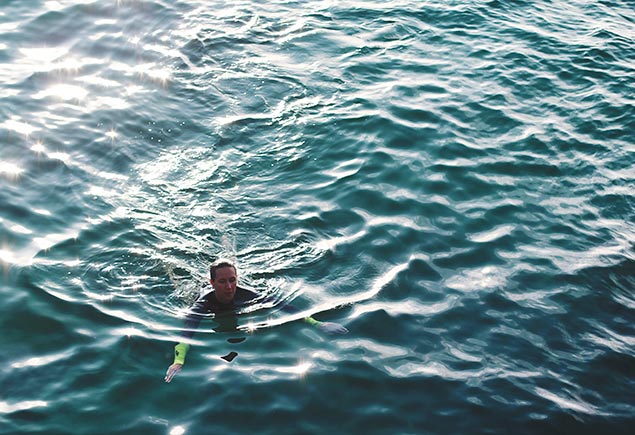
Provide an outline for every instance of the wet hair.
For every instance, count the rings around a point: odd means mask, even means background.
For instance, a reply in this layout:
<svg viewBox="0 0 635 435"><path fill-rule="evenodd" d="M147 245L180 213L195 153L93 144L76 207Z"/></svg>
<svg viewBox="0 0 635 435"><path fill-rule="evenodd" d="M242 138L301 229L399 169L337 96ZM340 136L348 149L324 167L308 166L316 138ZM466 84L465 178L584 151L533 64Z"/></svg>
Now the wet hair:
<svg viewBox="0 0 635 435"><path fill-rule="evenodd" d="M210 278L211 280L215 280L217 270L224 267L232 267L236 273L236 267L234 263L230 260L226 258L219 258L210 265Z"/></svg>

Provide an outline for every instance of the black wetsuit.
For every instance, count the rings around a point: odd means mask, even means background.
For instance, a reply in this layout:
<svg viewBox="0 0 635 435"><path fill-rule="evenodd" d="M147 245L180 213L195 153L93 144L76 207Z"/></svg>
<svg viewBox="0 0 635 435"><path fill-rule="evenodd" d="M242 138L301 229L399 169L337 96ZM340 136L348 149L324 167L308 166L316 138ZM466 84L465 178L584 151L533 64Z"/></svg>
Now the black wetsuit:
<svg viewBox="0 0 635 435"><path fill-rule="evenodd" d="M250 305L259 295L253 291L238 287L233 300L229 303L222 303L216 297L215 292L211 286L205 286L202 291L203 295L194 303L187 315L184 327L181 336L185 338L192 338L202 319L207 318L213 314L217 315L225 313L230 314L235 314L238 309ZM233 324L237 323L232 315Z"/></svg>

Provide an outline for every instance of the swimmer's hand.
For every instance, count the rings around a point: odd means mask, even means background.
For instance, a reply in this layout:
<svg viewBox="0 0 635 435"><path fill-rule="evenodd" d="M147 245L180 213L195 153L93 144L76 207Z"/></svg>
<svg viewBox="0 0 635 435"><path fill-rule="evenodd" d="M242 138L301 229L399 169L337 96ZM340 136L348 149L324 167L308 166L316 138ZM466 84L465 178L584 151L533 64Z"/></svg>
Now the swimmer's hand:
<svg viewBox="0 0 635 435"><path fill-rule="evenodd" d="M166 383L170 383L174 376L182 370L183 364L177 363L175 363L170 366L169 367L166 373L164 380Z"/></svg>
<svg viewBox="0 0 635 435"><path fill-rule="evenodd" d="M347 328L337 323L331 322L320 322L317 326L321 331L330 335L345 334L349 332Z"/></svg>

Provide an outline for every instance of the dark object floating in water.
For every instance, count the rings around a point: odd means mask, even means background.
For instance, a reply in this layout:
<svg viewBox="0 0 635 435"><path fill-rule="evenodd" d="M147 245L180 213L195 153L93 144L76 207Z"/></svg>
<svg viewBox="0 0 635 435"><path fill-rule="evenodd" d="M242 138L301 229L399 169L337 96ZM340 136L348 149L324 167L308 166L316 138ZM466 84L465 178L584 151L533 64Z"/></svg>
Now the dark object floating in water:
<svg viewBox="0 0 635 435"><path fill-rule="evenodd" d="M232 351L233 352L231 352L225 356L220 357L228 362L234 361L233 360L238 355L237 353Z"/></svg>
<svg viewBox="0 0 635 435"><path fill-rule="evenodd" d="M238 343L242 342L247 338L243 337L239 337L241 338L229 338L227 341L230 343Z"/></svg>

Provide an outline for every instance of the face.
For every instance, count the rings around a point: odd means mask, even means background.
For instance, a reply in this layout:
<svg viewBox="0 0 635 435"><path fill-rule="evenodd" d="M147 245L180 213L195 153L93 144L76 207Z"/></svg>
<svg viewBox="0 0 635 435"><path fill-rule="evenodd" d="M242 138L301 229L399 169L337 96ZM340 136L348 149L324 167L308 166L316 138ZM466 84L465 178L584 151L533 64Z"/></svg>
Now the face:
<svg viewBox="0 0 635 435"><path fill-rule="evenodd" d="M232 301L236 293L237 279L236 270L232 267L223 267L216 270L215 279L210 281L215 290L216 298L222 303L228 303Z"/></svg>

